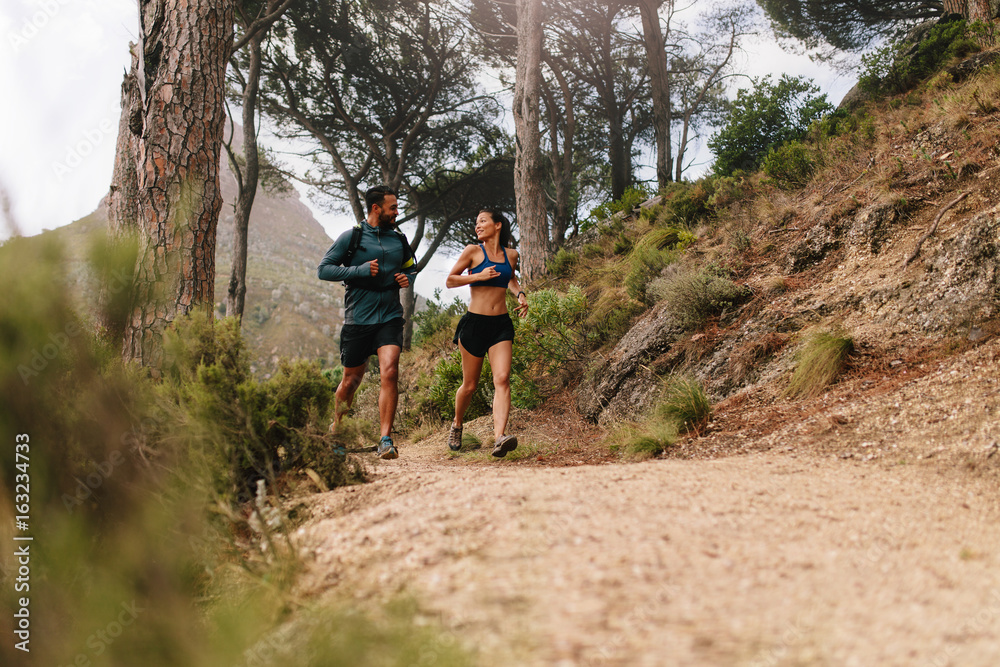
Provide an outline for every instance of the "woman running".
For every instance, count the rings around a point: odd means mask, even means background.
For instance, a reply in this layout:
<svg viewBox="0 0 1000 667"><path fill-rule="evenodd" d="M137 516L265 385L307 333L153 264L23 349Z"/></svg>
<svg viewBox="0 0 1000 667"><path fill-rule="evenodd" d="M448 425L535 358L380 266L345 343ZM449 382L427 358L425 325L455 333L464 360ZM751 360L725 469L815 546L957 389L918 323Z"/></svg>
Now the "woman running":
<svg viewBox="0 0 1000 667"><path fill-rule="evenodd" d="M449 434L448 445L452 451L460 451L464 415L476 390L485 356L489 355L495 389L493 405L494 435L495 441L492 456L500 458L517 448L516 436L505 434L511 403L510 377L514 329L506 304L506 290L513 292L518 300L517 313L522 317L526 315L528 306L525 294L521 289L515 274L519 256L516 250L506 248L510 238L510 223L500 212L484 208L477 216L475 230L479 245L467 245L446 280L447 288L469 285L471 293L469 308L458 324L454 340L459 346L462 358L463 382L456 393L455 418Z"/></svg>

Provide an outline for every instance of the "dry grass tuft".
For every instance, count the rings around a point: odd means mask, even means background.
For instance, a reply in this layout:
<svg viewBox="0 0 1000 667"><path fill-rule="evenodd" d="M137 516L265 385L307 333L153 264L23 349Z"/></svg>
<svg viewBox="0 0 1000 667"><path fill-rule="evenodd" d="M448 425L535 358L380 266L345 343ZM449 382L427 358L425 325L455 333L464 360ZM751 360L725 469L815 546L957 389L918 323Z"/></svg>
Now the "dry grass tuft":
<svg viewBox="0 0 1000 667"><path fill-rule="evenodd" d="M853 339L845 333L830 331L818 331L809 336L799 353L796 368L783 395L792 398L810 398L818 395L840 375L854 347Z"/></svg>

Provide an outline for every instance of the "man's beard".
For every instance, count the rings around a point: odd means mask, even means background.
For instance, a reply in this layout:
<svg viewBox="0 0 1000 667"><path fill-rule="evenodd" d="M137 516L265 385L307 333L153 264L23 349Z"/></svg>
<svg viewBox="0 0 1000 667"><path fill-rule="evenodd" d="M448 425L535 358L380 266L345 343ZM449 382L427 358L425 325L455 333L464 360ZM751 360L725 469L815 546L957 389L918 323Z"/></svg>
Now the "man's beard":
<svg viewBox="0 0 1000 667"><path fill-rule="evenodd" d="M380 229L387 230L392 229L394 225L395 216L387 214L380 214L378 223Z"/></svg>

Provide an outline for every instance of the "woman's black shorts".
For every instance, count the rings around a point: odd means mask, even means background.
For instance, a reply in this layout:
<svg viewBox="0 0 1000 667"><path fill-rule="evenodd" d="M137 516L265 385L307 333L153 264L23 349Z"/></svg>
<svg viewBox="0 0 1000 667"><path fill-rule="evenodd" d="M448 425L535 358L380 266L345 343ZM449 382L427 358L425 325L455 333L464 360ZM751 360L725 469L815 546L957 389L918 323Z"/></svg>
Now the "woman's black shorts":
<svg viewBox="0 0 1000 667"><path fill-rule="evenodd" d="M458 324L453 342L460 343L472 355L480 358L485 357L489 349L498 343L505 341L513 341L515 332L512 321L508 313L493 316L477 314L467 312L461 319Z"/></svg>

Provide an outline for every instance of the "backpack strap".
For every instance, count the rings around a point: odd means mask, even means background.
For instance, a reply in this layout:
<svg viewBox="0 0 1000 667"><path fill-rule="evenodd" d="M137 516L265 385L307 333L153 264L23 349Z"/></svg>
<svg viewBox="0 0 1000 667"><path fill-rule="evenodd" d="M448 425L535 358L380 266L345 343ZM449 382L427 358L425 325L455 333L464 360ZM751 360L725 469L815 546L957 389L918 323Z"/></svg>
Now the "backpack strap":
<svg viewBox="0 0 1000 667"><path fill-rule="evenodd" d="M416 266L415 257L412 249L405 234L398 229L393 229L399 237L403 247L404 255L404 260L401 267L402 269L406 269Z"/></svg>
<svg viewBox="0 0 1000 667"><path fill-rule="evenodd" d="M346 267L349 266L355 254L358 249L364 249L360 244L362 229L360 224L356 224L353 228L352 235L347 251L342 261L342 265Z"/></svg>

